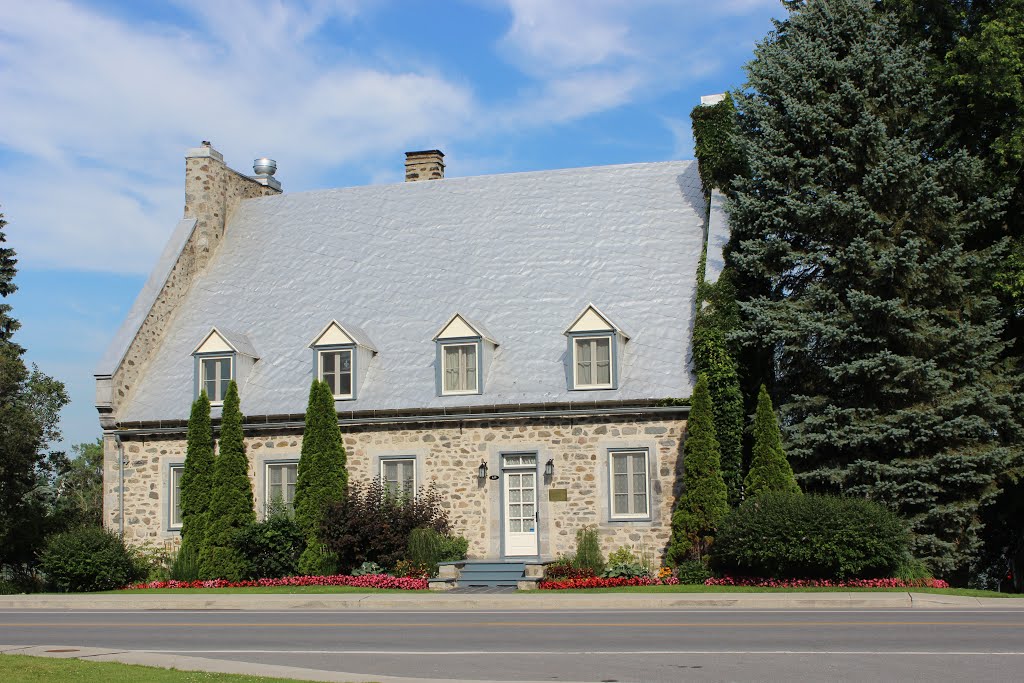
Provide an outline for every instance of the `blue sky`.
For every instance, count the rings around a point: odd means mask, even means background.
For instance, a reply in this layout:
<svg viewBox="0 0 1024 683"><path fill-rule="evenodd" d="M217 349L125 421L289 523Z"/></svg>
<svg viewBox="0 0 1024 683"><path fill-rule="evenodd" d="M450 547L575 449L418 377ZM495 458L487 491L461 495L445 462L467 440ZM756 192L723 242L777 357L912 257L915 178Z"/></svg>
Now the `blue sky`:
<svg viewBox="0 0 1024 683"><path fill-rule="evenodd" d="M8 220L7 241L19 254L18 292L10 301L23 326L17 337L30 361L66 383L73 401L61 416L67 443L93 440L100 432L93 404L93 370L182 212L184 151L209 139L233 168L249 173L254 157L275 157L285 192L402 181L405 150L439 148L445 151L448 177L693 157L688 113L702 96L741 86L754 45L784 12L777 0L312 0L305 2L218 0L34 2L0 2L0 209Z"/></svg>

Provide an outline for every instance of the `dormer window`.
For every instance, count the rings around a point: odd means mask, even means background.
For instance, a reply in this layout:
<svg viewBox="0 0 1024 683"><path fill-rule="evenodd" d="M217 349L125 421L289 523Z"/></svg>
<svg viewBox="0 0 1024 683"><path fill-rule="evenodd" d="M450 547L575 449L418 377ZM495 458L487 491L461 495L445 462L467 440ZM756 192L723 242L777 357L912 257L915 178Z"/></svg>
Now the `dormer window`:
<svg viewBox="0 0 1024 683"><path fill-rule="evenodd" d="M232 379L241 384L247 372L258 358L253 346L245 335L230 331L222 327L214 327L192 352L195 363L195 397L204 389L212 405L220 405L223 401Z"/></svg>
<svg viewBox="0 0 1024 683"><path fill-rule="evenodd" d="M221 403L226 395L230 382L233 377L234 355L228 355L204 357L200 359L200 386L206 391L208 399L213 403Z"/></svg>
<svg viewBox="0 0 1024 683"><path fill-rule="evenodd" d="M327 383L336 400L354 400L357 396L357 392L370 360L377 352L364 332L353 325L342 326L337 320L332 320L314 339L309 346L314 352L314 375L319 380Z"/></svg>
<svg viewBox="0 0 1024 683"><path fill-rule="evenodd" d="M434 337L437 348L437 393L441 396L483 394L483 384L487 366L497 344L491 335L478 323L471 321L456 312Z"/></svg>
<svg viewBox="0 0 1024 683"><path fill-rule="evenodd" d="M610 335L579 337L574 339L575 389L581 389L612 388L611 357L611 348L612 340Z"/></svg>
<svg viewBox="0 0 1024 683"><path fill-rule="evenodd" d="M590 303L564 333L568 338L567 358L570 364L567 374L570 390L612 390L618 388L618 360L622 345L630 338L594 305Z"/></svg>
<svg viewBox="0 0 1024 683"><path fill-rule="evenodd" d="M444 379L443 394L474 394L479 393L479 386L478 382L479 342L464 344L441 344L443 365L442 374Z"/></svg>

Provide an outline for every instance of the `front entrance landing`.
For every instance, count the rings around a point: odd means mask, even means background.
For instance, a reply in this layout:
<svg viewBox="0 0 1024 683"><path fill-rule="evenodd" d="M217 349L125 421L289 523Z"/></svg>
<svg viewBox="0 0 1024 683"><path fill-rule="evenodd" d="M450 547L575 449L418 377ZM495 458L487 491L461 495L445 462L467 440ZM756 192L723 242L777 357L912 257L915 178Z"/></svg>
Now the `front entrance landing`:
<svg viewBox="0 0 1024 683"><path fill-rule="evenodd" d="M429 580L430 590L450 590L456 588L491 588L500 587L533 590L544 575L544 564L538 560L520 561L522 560L483 559L479 560L467 560L440 564L438 577Z"/></svg>

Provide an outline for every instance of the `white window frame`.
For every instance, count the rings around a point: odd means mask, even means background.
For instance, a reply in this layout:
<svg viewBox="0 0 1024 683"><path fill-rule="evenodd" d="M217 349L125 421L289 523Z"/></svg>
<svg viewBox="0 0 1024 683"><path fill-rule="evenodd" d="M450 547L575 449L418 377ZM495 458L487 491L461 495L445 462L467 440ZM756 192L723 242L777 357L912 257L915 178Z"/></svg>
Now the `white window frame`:
<svg viewBox="0 0 1024 683"><path fill-rule="evenodd" d="M350 356L350 368L349 372L350 380L350 391L346 394L334 394L334 398L340 400L354 398L356 375L355 371L356 357L355 348L351 347L344 347L342 348L317 348L317 370L318 380L324 381L323 360L323 356L327 354L335 354L348 353ZM336 373L340 378L341 372Z"/></svg>
<svg viewBox="0 0 1024 683"><path fill-rule="evenodd" d="M445 396L458 395L471 395L480 393L481 379L481 345L479 341L472 340L470 341L460 341L444 342L440 343L441 369L440 377L441 387L441 395ZM448 390L446 381L447 371L447 352L448 347L473 347L475 362L475 386L470 389ZM464 381L466 364L461 360L466 356L460 352L460 380Z"/></svg>
<svg viewBox="0 0 1024 683"><path fill-rule="evenodd" d="M199 356L199 391L202 392L206 387L205 367L207 361L227 360L229 363L229 376L227 382L227 386L223 387L223 393L226 395L230 382L234 380L236 367L234 354L219 354L213 355ZM218 406L222 405L224 397L216 398L208 395L208 398L213 406ZM218 376L217 381L217 386L220 390L220 379Z"/></svg>
<svg viewBox="0 0 1024 683"><path fill-rule="evenodd" d="M379 474L382 487L386 492L388 489L388 483L385 474L385 465L392 463L410 463L412 468L412 490L411 494L414 499L418 489L418 475L417 458L411 456L395 456L381 457L379 463Z"/></svg>
<svg viewBox="0 0 1024 683"><path fill-rule="evenodd" d="M294 467L296 472L296 485L297 487L298 469L298 461L272 461L264 463L264 516L267 513L273 500L270 492L271 486L270 472L272 468L281 468ZM294 510L294 491L293 493L293 501L284 501L290 510ZM286 489L286 482L282 479L282 490Z"/></svg>
<svg viewBox="0 0 1024 683"><path fill-rule="evenodd" d="M597 335L577 336L572 338L572 375L574 389L612 389L615 385L615 344L614 335L608 334L601 334ZM583 384L579 382L579 370L577 356L579 345L583 342L593 342L603 340L608 341L609 353L609 383L597 383ZM592 354L592 377L596 377L596 355ZM596 350L596 344L591 348Z"/></svg>
<svg viewBox="0 0 1024 683"><path fill-rule="evenodd" d="M167 529L170 531L181 531L183 524L183 518L175 520L175 507L179 506L179 517L181 517L180 506L181 489L180 491L181 481L185 467L184 463L173 463L168 466L168 485ZM181 472L178 476L178 486L176 491L175 484L175 472Z"/></svg>
<svg viewBox="0 0 1024 683"><path fill-rule="evenodd" d="M645 448L622 448L608 451L609 520L651 520L651 466L650 451ZM616 457L627 457L627 463L632 463L632 456L641 455L644 463L646 511L640 512L616 513L615 508L615 470L614 463ZM626 492L629 509L633 509L634 501L634 495L639 492L633 488L633 474L632 467L628 464L626 473L627 479L627 488Z"/></svg>

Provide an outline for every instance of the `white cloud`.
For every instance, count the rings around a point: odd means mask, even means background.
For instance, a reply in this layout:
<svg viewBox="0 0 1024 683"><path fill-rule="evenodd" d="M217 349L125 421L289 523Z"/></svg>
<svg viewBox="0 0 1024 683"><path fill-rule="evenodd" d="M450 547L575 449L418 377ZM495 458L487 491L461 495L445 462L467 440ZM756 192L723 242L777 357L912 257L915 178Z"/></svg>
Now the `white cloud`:
<svg viewBox="0 0 1024 683"><path fill-rule="evenodd" d="M310 187L323 172L377 152L444 136L469 125L476 107L470 90L425 69L387 70L351 63L320 64L308 40L328 18L346 19L356 11L354 3L316 2L301 9L281 3L187 2L208 33L192 33L155 25L137 26L62 2L38 0L32 4L0 3L0 144L21 161L2 167L5 211L20 226L17 248L24 262L54 267L144 272L181 212L182 152L202 139L212 140L233 166L245 171L248 160L266 153L278 158L283 182Z"/></svg>

